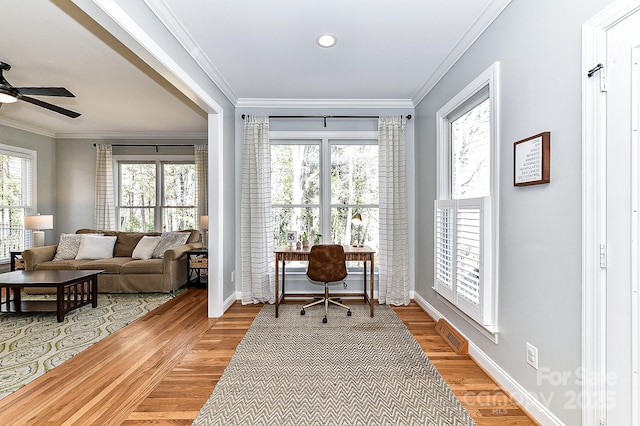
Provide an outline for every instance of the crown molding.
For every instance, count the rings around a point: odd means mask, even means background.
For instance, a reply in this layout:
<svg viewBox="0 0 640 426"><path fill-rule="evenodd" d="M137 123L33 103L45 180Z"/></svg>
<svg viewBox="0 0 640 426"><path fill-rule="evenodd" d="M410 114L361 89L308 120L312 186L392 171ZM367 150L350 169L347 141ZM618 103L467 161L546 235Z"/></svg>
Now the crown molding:
<svg viewBox="0 0 640 426"><path fill-rule="evenodd" d="M167 140L171 139L176 140L207 140L209 134L200 132L141 132L135 133L127 132L106 132L84 133L58 133L35 126L5 118L0 118L0 125L56 139L97 139L101 140L114 139L146 139Z"/></svg>
<svg viewBox="0 0 640 426"><path fill-rule="evenodd" d="M236 108L285 108L306 109L329 108L368 109L414 109L414 105L411 99L289 99L267 98L239 98L236 104Z"/></svg>
<svg viewBox="0 0 640 426"><path fill-rule="evenodd" d="M495 20L510 3L513 0L494 0L487 6L481 14L468 29L459 41L440 64L431 76L421 87L412 99L413 103L417 106L474 43L480 36Z"/></svg>
<svg viewBox="0 0 640 426"><path fill-rule="evenodd" d="M55 132L50 131L33 125L27 124L17 121L5 118L0 118L0 125L16 129L21 130L40 135L52 138L55 138L56 136Z"/></svg>
<svg viewBox="0 0 640 426"><path fill-rule="evenodd" d="M194 133L150 132L131 133L125 132L106 132L102 133L59 133L55 134L55 139L97 139L101 140L120 139L132 139L173 140L207 140L209 134L205 133Z"/></svg>
<svg viewBox="0 0 640 426"><path fill-rule="evenodd" d="M190 34L178 19L164 0L144 0L149 8L172 34L185 50L196 62L222 92L232 104L236 103L238 98L235 92L210 60L204 53Z"/></svg>

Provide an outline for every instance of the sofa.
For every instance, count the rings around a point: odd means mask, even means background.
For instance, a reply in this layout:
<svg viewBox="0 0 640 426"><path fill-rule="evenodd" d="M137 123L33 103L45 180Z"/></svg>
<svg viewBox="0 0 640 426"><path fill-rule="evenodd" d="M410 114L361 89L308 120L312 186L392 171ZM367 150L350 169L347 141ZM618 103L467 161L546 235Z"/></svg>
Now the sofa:
<svg viewBox="0 0 640 426"><path fill-rule="evenodd" d="M201 233L196 230L187 230L168 233L152 233L105 231L92 229L78 229L75 234L61 234L59 244L29 249L22 252L26 271L51 270L75 270L100 269L105 271L98 278L98 291L104 293L116 293L173 292L185 284L187 280L187 251L202 247ZM149 243L154 244L152 257ZM112 252L109 245L113 246Z"/></svg>

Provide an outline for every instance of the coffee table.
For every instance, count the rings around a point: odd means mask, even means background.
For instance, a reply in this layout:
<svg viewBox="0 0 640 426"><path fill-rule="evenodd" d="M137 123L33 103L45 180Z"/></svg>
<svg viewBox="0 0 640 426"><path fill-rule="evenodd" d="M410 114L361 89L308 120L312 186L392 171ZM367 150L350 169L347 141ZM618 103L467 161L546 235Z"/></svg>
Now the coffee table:
<svg viewBox="0 0 640 426"><path fill-rule="evenodd" d="M0 312L6 313L11 312L17 313L26 312L57 312L57 322L62 322L67 312L90 303L93 308L97 307L98 276L104 270L60 270L58 271L16 271L0 274L0 295L4 295L4 301L0 296ZM22 300L20 291L24 288L56 288L56 300Z"/></svg>

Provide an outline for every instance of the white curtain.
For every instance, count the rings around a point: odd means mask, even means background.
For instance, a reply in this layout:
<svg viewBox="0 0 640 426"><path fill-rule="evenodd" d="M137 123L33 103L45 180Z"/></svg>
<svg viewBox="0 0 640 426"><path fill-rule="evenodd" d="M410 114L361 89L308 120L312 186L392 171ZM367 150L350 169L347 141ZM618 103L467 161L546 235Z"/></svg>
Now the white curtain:
<svg viewBox="0 0 640 426"><path fill-rule="evenodd" d="M241 212L241 248L242 270L242 304L270 302L275 303L275 292L273 276L274 264L274 246L272 226L271 197L269 125L268 116L259 117L250 116L245 119L244 130Z"/></svg>
<svg viewBox="0 0 640 426"><path fill-rule="evenodd" d="M409 273L407 191L405 143L406 117L380 117L379 122L379 218L380 222L379 265L379 304L407 305L410 301Z"/></svg>
<svg viewBox="0 0 640 426"><path fill-rule="evenodd" d="M194 148L195 161L196 189L195 194L196 198L195 202L196 210L196 228L200 230L203 234L203 242L206 246L207 242L205 236L208 230L202 229L200 217L208 215L208 145L195 145Z"/></svg>
<svg viewBox="0 0 640 426"><path fill-rule="evenodd" d="M113 175L112 146L108 144L97 144L95 188L95 196L94 225L96 229L109 230L116 230L115 205Z"/></svg>

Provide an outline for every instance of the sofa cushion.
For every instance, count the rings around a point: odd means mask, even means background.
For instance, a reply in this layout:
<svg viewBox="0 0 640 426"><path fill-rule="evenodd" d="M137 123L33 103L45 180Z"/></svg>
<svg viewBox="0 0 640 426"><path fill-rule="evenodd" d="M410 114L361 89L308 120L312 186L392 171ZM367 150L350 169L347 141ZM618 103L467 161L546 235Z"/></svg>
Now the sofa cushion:
<svg viewBox="0 0 640 426"><path fill-rule="evenodd" d="M164 267L163 263L164 263L163 259L148 259L144 260L132 260L122 265L120 269L120 274L162 274Z"/></svg>
<svg viewBox="0 0 640 426"><path fill-rule="evenodd" d="M141 239L145 234L138 232L119 232L117 235L117 239L114 251L114 257L131 257L134 250L136 246Z"/></svg>
<svg viewBox="0 0 640 426"><path fill-rule="evenodd" d="M77 270L80 266L89 260L81 260L69 259L71 260L47 261L39 263L34 265L34 270Z"/></svg>
<svg viewBox="0 0 640 426"><path fill-rule="evenodd" d="M196 242L201 242L202 240L202 236L199 230L185 230L180 232L189 232L189 236L186 242L188 244Z"/></svg>
<svg viewBox="0 0 640 426"><path fill-rule="evenodd" d="M153 258L163 258L165 251L171 248L186 244L187 241L191 233L185 232L163 232L160 241L156 247L153 252Z"/></svg>
<svg viewBox="0 0 640 426"><path fill-rule="evenodd" d="M127 263L127 262L131 261L131 257L112 257L114 258L92 260L81 264L78 268L83 270L92 269L101 269L105 271L105 273L120 273L122 265Z"/></svg>
<svg viewBox="0 0 640 426"><path fill-rule="evenodd" d="M106 236L84 235L83 234L76 259L104 259L113 257L114 249L117 237L113 236Z"/></svg>
<svg viewBox="0 0 640 426"><path fill-rule="evenodd" d="M85 228L81 228L76 231L76 234L96 234L108 236L117 236L119 232L117 231L108 231L93 229Z"/></svg>
<svg viewBox="0 0 640 426"><path fill-rule="evenodd" d="M81 238L83 236L76 234L61 234L54 258L54 261L75 259L77 255L80 244Z"/></svg>
<svg viewBox="0 0 640 426"><path fill-rule="evenodd" d="M147 236L143 236L138 243L133 251L132 258L135 259L151 259L155 248L160 241L161 237Z"/></svg>

